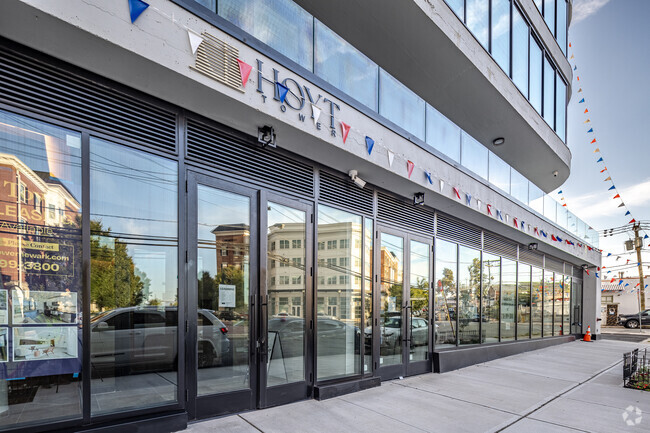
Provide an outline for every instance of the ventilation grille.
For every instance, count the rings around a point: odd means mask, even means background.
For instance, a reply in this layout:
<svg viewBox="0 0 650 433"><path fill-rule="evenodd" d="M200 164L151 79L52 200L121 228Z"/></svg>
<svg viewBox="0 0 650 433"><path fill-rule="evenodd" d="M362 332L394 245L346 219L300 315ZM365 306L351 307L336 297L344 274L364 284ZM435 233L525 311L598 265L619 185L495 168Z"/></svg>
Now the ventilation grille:
<svg viewBox="0 0 650 433"><path fill-rule="evenodd" d="M437 213L436 226L436 235L437 237L480 249L482 247L481 242L481 230L461 223L449 217Z"/></svg>
<svg viewBox="0 0 650 433"><path fill-rule="evenodd" d="M484 250L487 252L496 254L501 256L506 257L517 260L517 245L491 233L485 232L484 235Z"/></svg>
<svg viewBox="0 0 650 433"><path fill-rule="evenodd" d="M193 119L188 119L187 126L187 155L188 159L202 162L218 169L222 172L235 176L241 176L253 181L260 182L272 187L279 189L313 197L314 184L313 171L312 167L289 158L269 148L261 148L255 139L222 127L218 128L206 125Z"/></svg>
<svg viewBox="0 0 650 433"><path fill-rule="evenodd" d="M527 246L520 246L519 253L519 257L520 261L537 266L542 267L543 265L543 256L540 254L533 251L527 249Z"/></svg>
<svg viewBox="0 0 650 433"><path fill-rule="evenodd" d="M213 79L238 90L242 91L240 70L237 60L239 56L238 50L234 47L207 33L202 33L203 40L197 49L197 56L195 66L189 67Z"/></svg>
<svg viewBox="0 0 650 433"><path fill-rule="evenodd" d="M109 134L126 137L133 142L169 152L176 152L176 114L166 110L69 72L0 46L0 101L32 111Z"/></svg>
<svg viewBox="0 0 650 433"><path fill-rule="evenodd" d="M377 218L379 222L392 224L403 228L410 229L432 236L434 224L434 213L421 206L416 206L404 199L398 199L380 192L378 194L378 207Z"/></svg>
<svg viewBox="0 0 650 433"><path fill-rule="evenodd" d="M547 256L545 256L545 268L553 271L563 273L564 271L564 265L563 261Z"/></svg>
<svg viewBox="0 0 650 433"><path fill-rule="evenodd" d="M321 202L338 205L349 208L352 210L360 211L368 215L373 215L373 191L369 188L360 188L349 179L343 179L331 173L324 171L320 171L320 178L319 193Z"/></svg>

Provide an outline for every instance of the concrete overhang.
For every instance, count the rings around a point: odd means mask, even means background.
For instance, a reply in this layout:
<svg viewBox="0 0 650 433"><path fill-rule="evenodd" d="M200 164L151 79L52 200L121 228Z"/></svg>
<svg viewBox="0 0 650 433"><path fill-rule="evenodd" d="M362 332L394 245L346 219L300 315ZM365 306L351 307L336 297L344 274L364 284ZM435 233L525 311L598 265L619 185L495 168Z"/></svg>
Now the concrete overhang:
<svg viewBox="0 0 650 433"><path fill-rule="evenodd" d="M542 118L482 46L442 0L414 0L406 1L384 0L296 0L296 2L399 80L545 191L549 192L563 184L569 175L571 154L568 148ZM505 137L505 144L495 147L491 142L498 137Z"/></svg>

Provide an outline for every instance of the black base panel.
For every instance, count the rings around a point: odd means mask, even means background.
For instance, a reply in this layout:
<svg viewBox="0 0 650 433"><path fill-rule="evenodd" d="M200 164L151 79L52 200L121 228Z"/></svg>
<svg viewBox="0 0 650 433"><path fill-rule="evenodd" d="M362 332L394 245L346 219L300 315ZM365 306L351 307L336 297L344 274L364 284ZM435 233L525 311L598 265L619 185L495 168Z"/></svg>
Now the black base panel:
<svg viewBox="0 0 650 433"><path fill-rule="evenodd" d="M314 387L314 398L318 400L323 400L359 391L379 386L381 385L381 379L378 377L372 377L370 378L366 378L351 382L347 382Z"/></svg>
<svg viewBox="0 0 650 433"><path fill-rule="evenodd" d="M434 361L434 372L442 373L504 357L510 356L516 354L539 349L568 342L575 340L575 336L564 336L512 342L453 349L438 352L434 352L433 363Z"/></svg>
<svg viewBox="0 0 650 433"><path fill-rule="evenodd" d="M87 428L79 431L86 433L168 433L180 431L186 429L188 424L188 416L186 412L181 413L145 418L106 425Z"/></svg>

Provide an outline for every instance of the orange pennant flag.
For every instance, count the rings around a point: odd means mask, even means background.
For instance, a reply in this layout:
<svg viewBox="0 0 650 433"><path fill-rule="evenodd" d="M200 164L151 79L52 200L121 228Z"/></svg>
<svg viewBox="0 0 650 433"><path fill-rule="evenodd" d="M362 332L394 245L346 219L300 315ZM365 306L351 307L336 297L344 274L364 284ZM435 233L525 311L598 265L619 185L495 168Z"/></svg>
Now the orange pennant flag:
<svg viewBox="0 0 650 433"><path fill-rule="evenodd" d="M575 58L574 57L573 53L570 58L571 59Z"/></svg>
<svg viewBox="0 0 650 433"><path fill-rule="evenodd" d="M566 203L561 206L566 207L567 207L567 204Z"/></svg>
<svg viewBox="0 0 650 433"><path fill-rule="evenodd" d="M571 42L569 42L569 48L573 47L572 46Z"/></svg>
<svg viewBox="0 0 650 433"><path fill-rule="evenodd" d="M594 153L600 152L600 149L598 148L597 147L594 151Z"/></svg>
<svg viewBox="0 0 650 433"><path fill-rule="evenodd" d="M587 119L587 120L582 123L589 123L590 121L590 119Z"/></svg>
<svg viewBox="0 0 650 433"><path fill-rule="evenodd" d="M582 92L582 88L579 88L578 93L581 93Z"/></svg>
<svg viewBox="0 0 650 433"><path fill-rule="evenodd" d="M613 199L620 198L620 194L617 194L617 195L613 197Z"/></svg>
<svg viewBox="0 0 650 433"><path fill-rule="evenodd" d="M596 143L596 139L594 138L591 142L590 144Z"/></svg>
<svg viewBox="0 0 650 433"><path fill-rule="evenodd" d="M603 181L611 181L611 176L610 176Z"/></svg>
<svg viewBox="0 0 650 433"><path fill-rule="evenodd" d="M578 75L577 78L578 82L580 79Z"/></svg>
<svg viewBox="0 0 650 433"><path fill-rule="evenodd" d="M588 113L589 112L588 109L585 109L584 114Z"/></svg>
<svg viewBox="0 0 650 433"><path fill-rule="evenodd" d="M606 166L604 169L599 172L602 173L605 171L607 171L607 170Z"/></svg>

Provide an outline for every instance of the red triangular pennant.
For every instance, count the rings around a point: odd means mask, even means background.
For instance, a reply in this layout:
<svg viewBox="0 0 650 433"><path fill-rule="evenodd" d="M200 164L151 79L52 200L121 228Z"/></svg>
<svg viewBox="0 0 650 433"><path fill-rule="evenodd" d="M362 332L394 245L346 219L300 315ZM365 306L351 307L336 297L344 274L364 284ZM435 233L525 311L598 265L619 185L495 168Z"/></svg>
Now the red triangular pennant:
<svg viewBox="0 0 650 433"><path fill-rule="evenodd" d="M461 199L458 188L454 187L453 186L453 190L458 199Z"/></svg>
<svg viewBox="0 0 650 433"><path fill-rule="evenodd" d="M620 198L620 194L618 194L614 196L613 199Z"/></svg>
<svg viewBox="0 0 650 433"><path fill-rule="evenodd" d="M342 134L343 142L345 143L349 132L351 127L345 123L341 121L340 123L341 123Z"/></svg>
<svg viewBox="0 0 650 433"><path fill-rule="evenodd" d="M585 109L584 114L588 113L589 112L588 109Z"/></svg>
<svg viewBox="0 0 650 433"><path fill-rule="evenodd" d="M637 220L633 219L628 223L631 224L637 222L635 221Z"/></svg>
<svg viewBox="0 0 650 433"><path fill-rule="evenodd" d="M591 144L596 143L596 139L593 139L591 142Z"/></svg>
<svg viewBox="0 0 650 433"><path fill-rule="evenodd" d="M407 165L408 177L410 178L413 172L415 164L411 161L409 160L407 161Z"/></svg>
<svg viewBox="0 0 650 433"><path fill-rule="evenodd" d="M239 65L240 75L241 77L242 87L245 87L251 72L252 68L252 66L246 63L239 59L237 59L237 61Z"/></svg>

